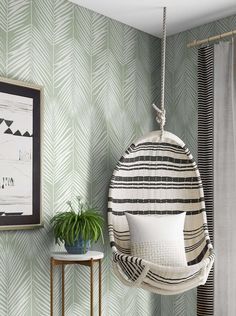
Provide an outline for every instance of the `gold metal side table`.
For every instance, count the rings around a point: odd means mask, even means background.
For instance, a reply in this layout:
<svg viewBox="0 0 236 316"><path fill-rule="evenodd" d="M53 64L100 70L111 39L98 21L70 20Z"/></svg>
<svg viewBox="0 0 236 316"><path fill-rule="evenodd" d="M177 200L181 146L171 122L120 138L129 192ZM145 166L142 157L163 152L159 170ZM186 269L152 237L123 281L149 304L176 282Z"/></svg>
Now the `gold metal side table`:
<svg viewBox="0 0 236 316"><path fill-rule="evenodd" d="M94 263L98 262L99 266L99 285L98 283L99 289L99 316L101 316L101 293L102 289L101 284L101 261L105 255L101 252L94 251L90 251L85 254L81 255L75 255L62 252L56 252L51 254L50 265L50 315L53 316L53 270L54 266L61 265L61 273L62 281L61 285L62 295L62 316L65 316L65 265L75 264L82 265L90 267L90 315L92 316L94 315L93 310L93 273Z"/></svg>

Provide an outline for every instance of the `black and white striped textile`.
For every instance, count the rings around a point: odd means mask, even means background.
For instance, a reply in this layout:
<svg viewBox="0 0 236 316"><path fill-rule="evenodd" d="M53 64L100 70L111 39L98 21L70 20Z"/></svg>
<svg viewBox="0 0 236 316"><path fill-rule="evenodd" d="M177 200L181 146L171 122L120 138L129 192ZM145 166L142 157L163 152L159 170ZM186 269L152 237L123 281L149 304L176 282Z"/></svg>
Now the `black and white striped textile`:
<svg viewBox="0 0 236 316"><path fill-rule="evenodd" d="M205 47L201 47L198 51L198 164L204 188L205 202L206 206L209 234L212 242L214 242L213 238L214 234L214 183L213 179L214 169L214 93L214 46L207 46ZM198 288L197 295L197 316L214 316L214 269L212 269L205 285Z"/></svg>
<svg viewBox="0 0 236 316"><path fill-rule="evenodd" d="M110 243L113 251L113 265L115 273L126 285L143 288L155 293L168 295L181 293L197 286L205 283L213 263L215 256L208 232L202 183L196 163L187 147L178 137L171 133L165 131L160 140L160 131L155 131L143 137L129 147L118 163L116 167L111 180L108 201L108 219ZM131 255L130 234L125 212L144 215L157 214L178 214L186 211L186 216L184 230L185 250L188 267L179 267L159 265Z"/></svg>

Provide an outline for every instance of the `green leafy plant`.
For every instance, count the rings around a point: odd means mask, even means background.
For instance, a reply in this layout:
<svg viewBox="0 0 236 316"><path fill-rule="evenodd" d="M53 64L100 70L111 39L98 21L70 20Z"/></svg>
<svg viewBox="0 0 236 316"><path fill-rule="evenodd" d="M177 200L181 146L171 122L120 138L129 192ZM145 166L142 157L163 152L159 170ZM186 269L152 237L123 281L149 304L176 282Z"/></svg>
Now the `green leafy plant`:
<svg viewBox="0 0 236 316"><path fill-rule="evenodd" d="M59 212L52 217L51 222L56 243L59 244L63 242L69 245L73 245L79 238L81 238L86 241L96 242L101 236L103 243L104 241L103 233L102 229L104 220L96 208L94 208L85 203L85 204L81 201L80 197L77 197L78 205L77 211L74 209L71 201L66 202L70 207L69 211Z"/></svg>

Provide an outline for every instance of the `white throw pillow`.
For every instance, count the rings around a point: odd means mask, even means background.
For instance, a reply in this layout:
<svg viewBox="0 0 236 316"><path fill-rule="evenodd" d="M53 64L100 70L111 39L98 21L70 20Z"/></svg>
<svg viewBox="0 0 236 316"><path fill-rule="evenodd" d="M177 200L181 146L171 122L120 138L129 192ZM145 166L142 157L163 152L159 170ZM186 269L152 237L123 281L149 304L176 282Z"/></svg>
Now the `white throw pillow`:
<svg viewBox="0 0 236 316"><path fill-rule="evenodd" d="M185 212L177 215L132 215L126 212L126 217L128 221L130 231L131 243L131 254L157 264L168 266L187 266L185 251L184 238L183 232L185 219Z"/></svg>

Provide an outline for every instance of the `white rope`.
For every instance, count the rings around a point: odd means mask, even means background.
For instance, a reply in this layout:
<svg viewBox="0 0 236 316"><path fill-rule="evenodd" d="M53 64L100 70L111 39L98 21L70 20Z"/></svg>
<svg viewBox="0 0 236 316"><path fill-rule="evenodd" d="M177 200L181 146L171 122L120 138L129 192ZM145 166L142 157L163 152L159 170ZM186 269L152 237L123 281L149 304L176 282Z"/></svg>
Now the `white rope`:
<svg viewBox="0 0 236 316"><path fill-rule="evenodd" d="M166 120L166 113L165 109L160 109L154 104L152 105L154 109L155 109L157 113L156 114L156 120L160 125L161 132L163 133L164 129L164 127Z"/></svg>
<svg viewBox="0 0 236 316"><path fill-rule="evenodd" d="M165 65L166 59L166 7L164 7L163 10L163 31L162 44L161 63L161 103L160 110L154 103L153 106L157 113L156 119L159 124L160 124L161 134L161 139L164 131L164 127L166 120L165 101L165 71L166 63Z"/></svg>

